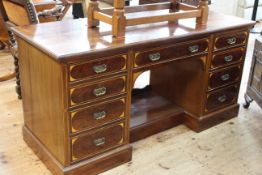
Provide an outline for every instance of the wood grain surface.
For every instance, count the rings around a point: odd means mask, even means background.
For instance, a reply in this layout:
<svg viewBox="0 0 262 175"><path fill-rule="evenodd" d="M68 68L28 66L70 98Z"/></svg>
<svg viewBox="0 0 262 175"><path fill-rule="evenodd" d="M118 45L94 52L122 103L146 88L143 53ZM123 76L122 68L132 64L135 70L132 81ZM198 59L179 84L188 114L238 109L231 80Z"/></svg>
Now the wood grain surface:
<svg viewBox="0 0 262 175"><path fill-rule="evenodd" d="M178 42L182 38L189 36L191 37L205 35L205 34L220 31L233 29L246 26L247 27L255 23L248 20L216 13L211 11L209 15L209 19L207 25L196 25L195 19L180 20L179 25L175 24L169 24L164 22L152 24L127 27L125 38L112 38L111 31L111 26L104 23L101 23L99 28L88 29L86 19L73 20L66 20L61 22L49 23L44 23L28 27L20 27L15 29L15 33L26 40L55 58L57 61L70 61L70 57L73 55L82 56L86 61L88 60L87 55L92 55L93 50L106 53L106 52L115 50L121 47L122 49L135 46L139 48L145 44L145 42L153 41L157 44L164 44L163 41L169 41L173 39ZM134 16L137 14L130 13ZM70 40L70 44L66 41Z"/></svg>
<svg viewBox="0 0 262 175"><path fill-rule="evenodd" d="M262 165L262 154L261 150L262 138L259 136L262 131L262 124L261 109L253 102L248 111L241 108L239 117L231 120L218 126L197 134L184 126L179 126L135 143L133 145L134 149L132 162L123 165L106 172L102 175L117 175L115 174L137 175L149 173L153 175L160 175L158 174L171 175L177 174L184 175L192 174L201 175L219 174L242 175L256 175L261 173ZM0 133L1 137L0 144L0 163L1 175L34 175L38 174L45 175L51 175L51 174L22 139L22 134L21 130L23 121L21 101L17 99L14 89L15 82L12 80L0 84L0 92L1 96L0 101L1 106L0 111L1 115L0 120ZM240 102L243 102L243 91L240 96L241 98ZM243 90L245 90L245 81L243 85ZM228 159L228 162L223 161Z"/></svg>
<svg viewBox="0 0 262 175"><path fill-rule="evenodd" d="M220 174L241 175L256 175L262 173L262 149L261 151L262 138L260 137L262 130L262 124L261 109L253 102L248 110L241 108L238 118L234 118L229 121L198 134L181 125L133 144L133 161L106 172L102 175L114 175L118 174L135 175L146 174L157 175L161 174L168 175L172 175L176 174L183 175L193 174L200 175ZM22 105L20 100L18 100L14 90L15 82L14 80L4 82L0 83L0 92L1 96L0 101L0 134L1 138L0 143L0 175L34 175L38 174L45 175L51 175L51 174L32 151L25 143L22 138L22 132L21 132L23 120ZM244 100L243 95L246 89L247 80L251 61L252 49L256 35L251 35L247 58L245 63L242 84L240 89L239 102L243 104ZM2 52L1 57L0 64L7 67L12 66L12 58L8 52ZM2 61L4 57L6 58L4 62ZM1 73L4 69L0 69Z"/></svg>

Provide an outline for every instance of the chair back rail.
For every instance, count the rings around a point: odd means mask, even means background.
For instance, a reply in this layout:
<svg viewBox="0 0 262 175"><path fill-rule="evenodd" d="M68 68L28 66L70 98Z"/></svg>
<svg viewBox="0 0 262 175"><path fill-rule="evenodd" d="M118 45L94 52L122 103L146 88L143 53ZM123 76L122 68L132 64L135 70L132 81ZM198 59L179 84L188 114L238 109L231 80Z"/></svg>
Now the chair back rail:
<svg viewBox="0 0 262 175"><path fill-rule="evenodd" d="M189 0L186 4L180 0L171 0L171 2L167 2L154 4L143 5L137 6L125 7L125 0L114 0L114 8L104 10L99 8L97 0L91 0L89 4L88 11L88 27L90 28L99 26L99 21L101 21L112 25L112 33L113 37L124 37L125 35L126 26L140 25L141 24L152 23L165 21L174 22L180 19L191 18L196 18L196 23L199 25L206 25L207 20L208 16L208 0L201 0L195 1L192 5L188 4ZM170 12L166 14L160 14L154 13L156 14L150 16L132 17L126 15L126 13L130 13L139 12L160 10L164 9ZM197 5L193 4L197 3Z"/></svg>

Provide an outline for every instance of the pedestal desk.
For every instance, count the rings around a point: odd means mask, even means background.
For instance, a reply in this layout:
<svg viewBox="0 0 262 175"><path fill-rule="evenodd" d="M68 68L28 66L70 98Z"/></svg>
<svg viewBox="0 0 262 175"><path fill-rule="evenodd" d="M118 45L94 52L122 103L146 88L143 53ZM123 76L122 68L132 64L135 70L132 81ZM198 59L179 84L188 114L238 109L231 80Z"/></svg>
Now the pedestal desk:
<svg viewBox="0 0 262 175"><path fill-rule="evenodd" d="M211 12L206 26L196 26L195 19L178 20L179 22L169 23L165 22L128 27L124 38L112 38L111 27L101 23L99 28L87 29L87 19L72 20L21 27L13 29L18 41L23 101L24 119L23 138L54 174L63 175L90 175L102 172L131 160L132 152L132 147L131 143L180 124L184 124L197 132L201 131L238 115L239 106L237 101L247 43L250 29L254 23L250 21ZM142 89L133 89L134 83L141 73L150 70L150 85Z"/></svg>

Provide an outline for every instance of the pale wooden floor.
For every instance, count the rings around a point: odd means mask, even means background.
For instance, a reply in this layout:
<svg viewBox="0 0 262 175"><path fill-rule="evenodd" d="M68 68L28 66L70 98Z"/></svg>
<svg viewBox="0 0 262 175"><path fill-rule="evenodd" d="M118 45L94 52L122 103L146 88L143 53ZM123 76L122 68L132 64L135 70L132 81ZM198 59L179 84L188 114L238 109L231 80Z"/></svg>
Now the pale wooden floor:
<svg viewBox="0 0 262 175"><path fill-rule="evenodd" d="M133 144L133 161L106 172L104 175L143 175L147 174L154 175L262 175L262 110L253 102L247 111L241 107L240 112L238 117L210 129L197 134L184 126L179 126L148 138ZM23 121L22 102L18 100L14 90L15 80L12 80L0 83L0 175L49 175L51 174L27 146L22 140L21 129ZM243 96L248 76L254 40L258 35L252 35L250 38L249 50L245 66L239 102L243 104ZM12 59L8 51L0 52L0 76L4 73L12 70Z"/></svg>

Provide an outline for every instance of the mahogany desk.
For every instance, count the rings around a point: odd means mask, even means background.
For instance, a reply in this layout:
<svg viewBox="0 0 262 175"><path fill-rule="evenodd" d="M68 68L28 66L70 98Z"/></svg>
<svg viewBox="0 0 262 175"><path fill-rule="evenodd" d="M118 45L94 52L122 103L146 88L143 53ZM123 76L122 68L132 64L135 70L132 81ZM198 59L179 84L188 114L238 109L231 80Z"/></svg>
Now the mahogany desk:
<svg viewBox="0 0 262 175"><path fill-rule="evenodd" d="M184 124L198 132L238 115L239 106L237 103L239 88L246 51L246 46L249 34L249 29L255 24L251 21L210 12L207 26L196 26L194 19L181 20L178 24L165 22L131 27L127 28L126 37L121 39L113 39L111 35L110 26L103 24L97 29L87 29L87 19L72 20L21 27L14 29L18 41L24 113L24 139L54 174L78 175L95 174L102 172L131 160L132 152L131 143L180 124ZM139 75L147 70L151 71L150 86L140 90L133 90L133 85Z"/></svg>

